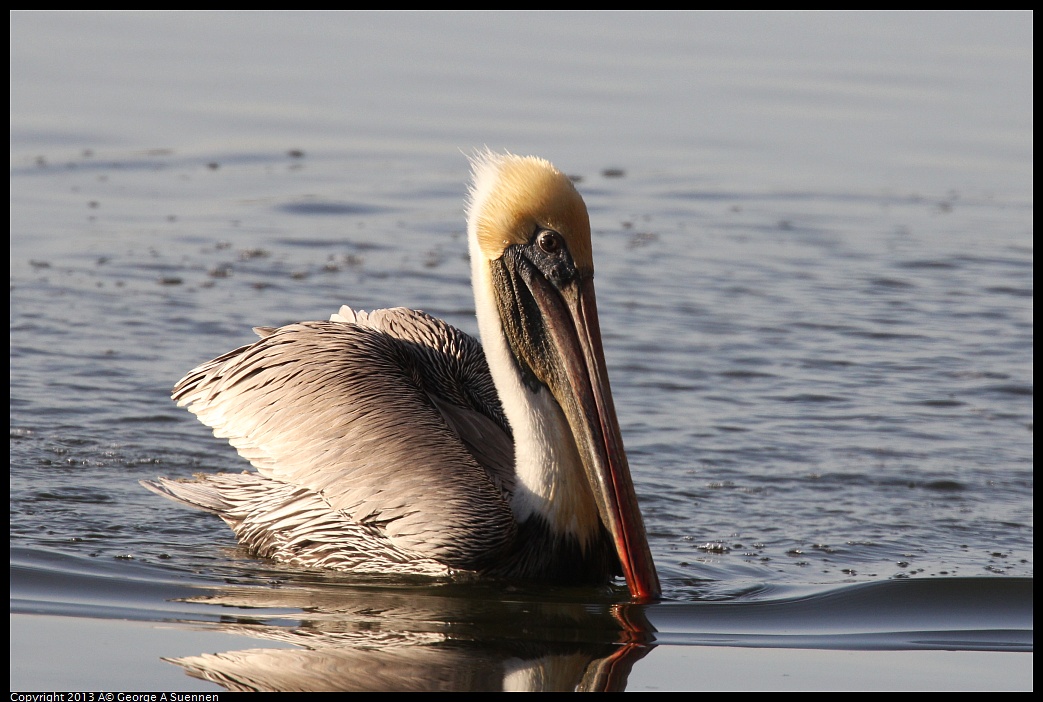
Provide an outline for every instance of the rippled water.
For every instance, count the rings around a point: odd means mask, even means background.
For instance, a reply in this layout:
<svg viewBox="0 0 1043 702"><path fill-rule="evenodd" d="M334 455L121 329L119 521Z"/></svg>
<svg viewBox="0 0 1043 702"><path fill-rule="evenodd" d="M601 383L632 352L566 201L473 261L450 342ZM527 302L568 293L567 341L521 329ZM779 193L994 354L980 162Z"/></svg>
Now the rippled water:
<svg viewBox="0 0 1043 702"><path fill-rule="evenodd" d="M656 686L642 671L667 670L670 645L1002 651L1031 651L1033 309L1031 44L1007 15L432 15L17 15L12 16L11 249L11 519L13 632L44 631L47 616L112 621L227 623L229 611L249 637L306 651L348 641L372 652L375 630L387 647L364 664L484 670L506 660L503 679L519 686L531 678L536 654L559 657L590 685ZM575 177L591 211L601 323L619 416L667 602L621 611L619 588L594 593L501 591L442 584L359 581L343 575L303 573L248 557L218 519L165 502L138 487L138 479L244 468L234 451L168 400L173 383L196 364L252 340L251 327L326 318L340 305L417 307L475 333L462 213L469 150L484 145L546 155ZM1014 688L1031 679L1031 656L1011 669L980 658L956 668L1002 670ZM12 680L12 689L47 689L60 673L47 668ZM520 25L547 38L539 49L505 40ZM672 671L663 687L716 686ZM150 654L150 661L221 649L216 645ZM66 47L79 63L41 54L40 44ZM856 676L811 687L873 687ZM149 672L136 686L178 685ZM350 645L337 665L363 665ZM471 59L501 46L487 65ZM105 680L97 669L70 680Z"/></svg>

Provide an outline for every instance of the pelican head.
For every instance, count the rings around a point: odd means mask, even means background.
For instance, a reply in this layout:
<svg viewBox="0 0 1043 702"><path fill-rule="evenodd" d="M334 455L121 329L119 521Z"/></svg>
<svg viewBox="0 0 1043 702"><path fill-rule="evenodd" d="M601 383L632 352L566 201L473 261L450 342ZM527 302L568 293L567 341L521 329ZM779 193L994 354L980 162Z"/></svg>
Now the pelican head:
<svg viewBox="0 0 1043 702"><path fill-rule="evenodd" d="M514 435L518 484L510 504L519 522L539 516L553 532L571 537L584 547L605 531L611 539L632 596L643 600L658 597L660 589L631 477L610 390L595 301L589 218L584 202L569 178L548 162L538 158L483 152L473 158L473 179L468 210L468 232L479 327L491 371Z"/></svg>

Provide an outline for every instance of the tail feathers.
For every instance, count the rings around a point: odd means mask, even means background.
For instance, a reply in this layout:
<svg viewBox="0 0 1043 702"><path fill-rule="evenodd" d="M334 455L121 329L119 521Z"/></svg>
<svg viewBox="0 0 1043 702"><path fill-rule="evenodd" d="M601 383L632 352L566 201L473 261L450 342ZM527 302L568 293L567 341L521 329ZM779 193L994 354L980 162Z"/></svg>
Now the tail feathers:
<svg viewBox="0 0 1043 702"><path fill-rule="evenodd" d="M187 506L217 514L233 529L240 543L258 555L294 565L367 573L393 573L444 576L449 574L449 568L439 562L395 547L384 535L379 527L355 523L348 515L332 508L322 495L305 488L251 473L221 473L209 475L197 475L195 480L176 480L140 481L145 488Z"/></svg>
<svg viewBox="0 0 1043 702"><path fill-rule="evenodd" d="M207 480L174 480L159 477L158 481L139 480L142 486L151 491L186 506L207 511L216 514L221 514L229 510L231 504L223 495L220 489ZM203 478L210 478L218 476L199 476Z"/></svg>

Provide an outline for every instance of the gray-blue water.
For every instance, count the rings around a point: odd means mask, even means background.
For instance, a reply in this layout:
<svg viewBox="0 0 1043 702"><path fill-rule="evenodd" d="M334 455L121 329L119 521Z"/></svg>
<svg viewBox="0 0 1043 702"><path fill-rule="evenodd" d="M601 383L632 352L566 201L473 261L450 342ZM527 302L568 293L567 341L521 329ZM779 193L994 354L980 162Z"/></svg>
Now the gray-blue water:
<svg viewBox="0 0 1043 702"><path fill-rule="evenodd" d="M252 661L253 680L281 686L255 670L313 670L315 650L327 654L319 669L379 670L332 687L411 687L388 673L408 668L433 687L532 687L536 669L564 671L556 687L656 687L1031 687L1031 653L1032 648L1033 502L1032 14L692 14L16 13L11 15L11 535L12 689L212 687L160 659L236 649L236 645L167 643L167 630L117 622L176 623L175 630L236 634L241 649L296 651L303 660ZM194 365L254 339L250 327L326 318L340 306L421 308L475 334L462 210L469 152L483 146L545 156L575 178L591 212L601 322L617 408L666 601L622 610L623 589L539 592L297 571L248 556L220 520L159 499L138 486L138 479L247 468L231 448L168 399L171 386ZM845 650L979 653L930 665L914 657L842 663L820 656ZM88 621L123 643L117 655L83 654L103 636ZM807 648L821 657L789 661L787 651ZM127 657L135 654L144 673L128 678Z"/></svg>

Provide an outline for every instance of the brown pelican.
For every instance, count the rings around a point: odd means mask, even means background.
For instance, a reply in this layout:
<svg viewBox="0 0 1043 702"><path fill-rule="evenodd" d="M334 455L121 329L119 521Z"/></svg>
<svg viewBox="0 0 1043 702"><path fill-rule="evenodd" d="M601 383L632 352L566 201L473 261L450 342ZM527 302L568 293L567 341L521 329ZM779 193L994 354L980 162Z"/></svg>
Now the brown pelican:
<svg viewBox="0 0 1043 702"><path fill-rule="evenodd" d="M308 322L256 330L262 339L197 367L177 384L172 396L253 464L257 473L204 475L188 482L162 479L144 486L174 500L218 514L253 552L289 563L362 572L445 574L463 573L569 584L601 584L622 573L635 600L656 599L660 592L613 405L596 310L589 219L584 202L569 179L544 159L486 152L475 155L467 215L476 310L484 348L468 335L422 312L398 308L359 313L345 307L328 322Z"/></svg>

